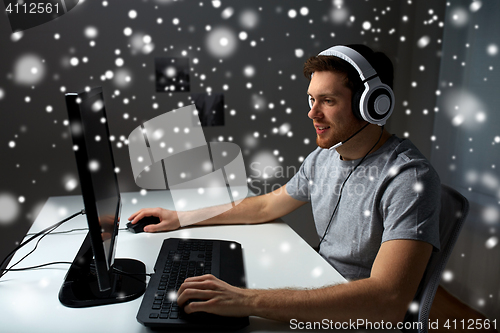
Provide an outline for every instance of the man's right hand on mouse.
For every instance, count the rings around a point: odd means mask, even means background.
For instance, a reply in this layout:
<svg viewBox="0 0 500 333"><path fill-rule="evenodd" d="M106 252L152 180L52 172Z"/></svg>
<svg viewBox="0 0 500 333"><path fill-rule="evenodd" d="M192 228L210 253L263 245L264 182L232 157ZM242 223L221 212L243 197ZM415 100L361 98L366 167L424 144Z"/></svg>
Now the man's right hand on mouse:
<svg viewBox="0 0 500 333"><path fill-rule="evenodd" d="M144 232L156 232L171 231L180 228L180 224L178 216L176 211L167 210L162 208L145 208L138 211L132 214L128 219L133 225L139 221L143 218L149 216L154 216L160 218L160 223L156 224L151 224L144 227Z"/></svg>

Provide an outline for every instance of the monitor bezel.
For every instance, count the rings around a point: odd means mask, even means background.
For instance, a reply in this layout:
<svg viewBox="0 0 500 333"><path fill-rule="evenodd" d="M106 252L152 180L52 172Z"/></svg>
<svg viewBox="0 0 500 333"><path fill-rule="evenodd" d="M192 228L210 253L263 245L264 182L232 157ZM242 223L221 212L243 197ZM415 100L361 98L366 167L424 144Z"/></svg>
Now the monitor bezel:
<svg viewBox="0 0 500 333"><path fill-rule="evenodd" d="M145 292L146 284L146 268L143 262L134 259L124 258L115 258L115 253L121 208L121 200L107 122L103 99L102 88L98 87L84 92L66 94L66 99L70 125L82 126L82 101L86 101L97 96L102 100L102 109L104 113L99 114L99 119L92 119L89 126L105 126L106 136L102 141L107 141L109 158L111 159L112 176L116 192L116 201L115 214L111 232L112 236L108 245L108 256L106 256L105 242L101 236L101 226L99 222L97 199L115 198L113 190L107 192L105 186L103 194L94 194L94 185L100 186L99 182L93 183L89 168L89 162L93 155L89 156L88 150L97 149L92 145L87 146L85 136L89 140L96 133L86 132L84 128L80 128L80 135L75 135L72 127L72 135L80 182L89 231L69 269L65 277L59 293L59 300L65 307L80 308L125 302L138 298ZM103 231L108 232L108 228L103 227ZM111 208L108 215L112 214L113 208ZM90 107L90 112L95 111Z"/></svg>
<svg viewBox="0 0 500 333"><path fill-rule="evenodd" d="M76 93L69 93L65 94L68 112L70 129L71 129L74 150L87 221L89 229L89 236L93 254L97 279L100 291L106 291L112 289L113 279L113 275L111 271L114 261L116 242L119 226L119 221L121 206L121 198L118 185L118 181L115 171L112 176L117 195L117 199L113 224L113 231L108 249L105 248L105 244L102 240L101 233L101 227L99 221L99 216L92 177L88 166L90 162L87 145L85 141L85 126L91 125L84 121L85 117L83 105L93 98L100 98L104 102L102 87L97 87L88 91L84 91ZM105 108L103 104L102 111L102 117L106 120L104 124L98 124L105 127L106 137L110 137ZM111 144L109 140L104 140L107 141L113 171L116 168L113 156ZM75 127L81 126L82 135L78 135L75 131ZM105 255L107 250L108 256Z"/></svg>

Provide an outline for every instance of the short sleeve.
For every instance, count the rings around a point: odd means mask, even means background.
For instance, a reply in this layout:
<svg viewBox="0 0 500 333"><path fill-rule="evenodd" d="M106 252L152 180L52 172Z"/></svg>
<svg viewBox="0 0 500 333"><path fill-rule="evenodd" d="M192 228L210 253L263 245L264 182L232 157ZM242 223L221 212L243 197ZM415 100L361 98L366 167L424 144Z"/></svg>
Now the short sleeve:
<svg viewBox="0 0 500 333"><path fill-rule="evenodd" d="M317 150L308 155L300 167L297 173L290 179L286 185L286 190L289 195L293 198L297 200L304 201L310 201L310 189L309 185L312 178L312 174L314 166L314 157L317 152Z"/></svg>
<svg viewBox="0 0 500 333"><path fill-rule="evenodd" d="M387 179L387 183L380 203L380 207L382 214L384 229L382 237L382 242L397 239L408 239L424 241L433 245L434 250L438 251L440 247L439 236L440 182L438 175L430 165L420 160L415 160L405 164L394 172L394 176Z"/></svg>

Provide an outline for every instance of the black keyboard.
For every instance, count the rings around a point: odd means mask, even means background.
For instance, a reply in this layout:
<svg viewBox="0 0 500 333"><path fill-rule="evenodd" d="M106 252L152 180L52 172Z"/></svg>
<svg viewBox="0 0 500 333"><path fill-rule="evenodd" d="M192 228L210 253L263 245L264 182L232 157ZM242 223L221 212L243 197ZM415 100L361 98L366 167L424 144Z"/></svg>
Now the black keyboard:
<svg viewBox="0 0 500 333"><path fill-rule="evenodd" d="M207 274L211 274L235 286L245 287L242 251L240 243L217 240L195 239L181 239L171 238L164 241L154 268L155 274L151 277L136 319L145 326L156 328L201 329L199 328L238 329L248 325L248 317L242 318L232 318L203 313L185 314L176 302L177 291L186 278Z"/></svg>
<svg viewBox="0 0 500 333"><path fill-rule="evenodd" d="M162 273L155 297L153 301L149 318L153 319L157 318L166 319L171 318L175 319L179 318L179 308L176 302L176 292L187 277L198 276L211 273L211 263L213 255L213 241L208 241L198 240L196 241L184 241L178 242L177 249L169 251Z"/></svg>

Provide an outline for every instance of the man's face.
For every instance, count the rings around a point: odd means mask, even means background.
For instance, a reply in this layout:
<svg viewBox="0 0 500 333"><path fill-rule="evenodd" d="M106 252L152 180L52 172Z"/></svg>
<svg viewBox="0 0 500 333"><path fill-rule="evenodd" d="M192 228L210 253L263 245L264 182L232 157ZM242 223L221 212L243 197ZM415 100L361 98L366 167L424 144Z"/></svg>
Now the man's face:
<svg viewBox="0 0 500 333"><path fill-rule="evenodd" d="M312 106L307 116L312 119L317 135L316 144L322 148L328 148L346 139L356 132L362 126L364 122L356 118L352 112L351 105L352 93L350 89L345 86L343 82L344 76L335 72L325 71L313 73L309 86L308 93Z"/></svg>

